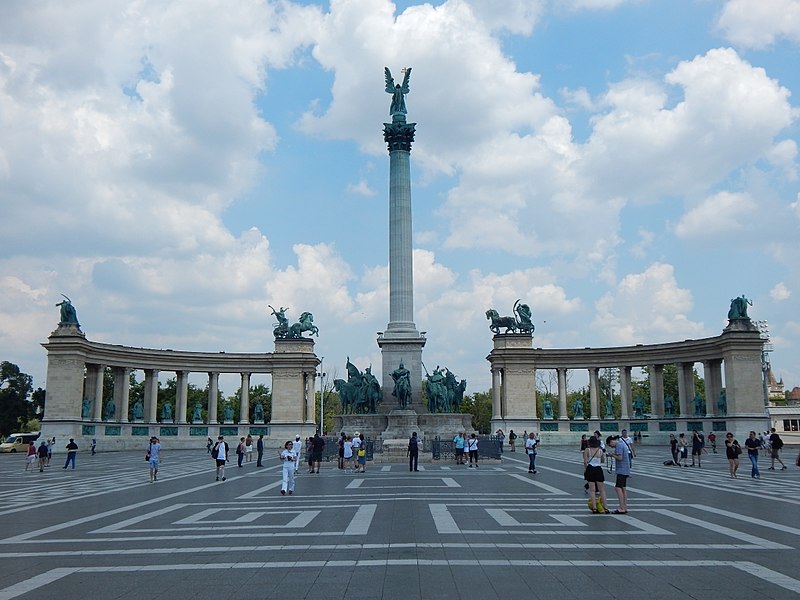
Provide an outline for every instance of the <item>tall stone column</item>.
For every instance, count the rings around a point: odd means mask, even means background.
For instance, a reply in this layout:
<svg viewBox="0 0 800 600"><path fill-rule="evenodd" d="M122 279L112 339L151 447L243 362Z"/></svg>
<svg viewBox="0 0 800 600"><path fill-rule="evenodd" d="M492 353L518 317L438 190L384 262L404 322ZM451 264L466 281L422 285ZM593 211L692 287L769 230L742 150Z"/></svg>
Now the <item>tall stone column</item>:
<svg viewBox="0 0 800 600"><path fill-rule="evenodd" d="M599 419L599 368L595 367L589 368L589 381L590 403L590 419L595 420Z"/></svg>
<svg viewBox="0 0 800 600"><path fill-rule="evenodd" d="M567 405L567 369L563 368L557 368L559 402L559 420L568 420Z"/></svg>
<svg viewBox="0 0 800 600"><path fill-rule="evenodd" d="M631 371L632 371L631 367L621 367L619 371L621 410L621 420L628 420L632 414Z"/></svg>
<svg viewBox="0 0 800 600"><path fill-rule="evenodd" d="M244 371L241 375L241 390L240 407L239 424L249 424L249 397L250 377L250 373Z"/></svg>
<svg viewBox="0 0 800 600"><path fill-rule="evenodd" d="M707 416L713 417L718 415L718 403L722 387L722 360L708 360L703 362L704 368L704 375L706 398L706 410Z"/></svg>
<svg viewBox="0 0 800 600"><path fill-rule="evenodd" d="M101 364L96 365L95 374L95 382L94 391L95 393L93 411L93 419L99 421L103 419L103 406L104 378L105 366ZM113 418L116 420L116 413Z"/></svg>
<svg viewBox="0 0 800 600"><path fill-rule="evenodd" d="M219 379L219 372L209 372L208 377L209 381L208 386L208 406L207 404L208 416L207 420L209 424L217 424Z"/></svg>
<svg viewBox="0 0 800 600"><path fill-rule="evenodd" d="M501 420L503 418L501 404L502 382L502 373L501 369L492 369L492 393L493 421Z"/></svg>
<svg viewBox="0 0 800 600"><path fill-rule="evenodd" d="M158 379L159 371L154 369L145 369L144 372L145 376L144 387L145 420L149 423L157 423Z"/></svg>
<svg viewBox="0 0 800 600"><path fill-rule="evenodd" d="M130 381L129 377L131 370L123 367L116 367L114 370L114 398L115 404L118 408L119 420L124 423L128 422L129 406L129 399Z"/></svg>
<svg viewBox="0 0 800 600"><path fill-rule="evenodd" d="M187 424L188 379L188 372L184 371L176 371L176 406L177 423L182 424Z"/></svg>
<svg viewBox="0 0 800 600"><path fill-rule="evenodd" d="M392 123L384 123L384 137L390 155L389 182L389 321L385 331L379 334L377 342L382 351L382 410L390 410L398 405L396 398L392 396L393 384L391 373L397 369L401 362L410 373L412 399L410 407L418 412L428 412L422 401L422 350L426 341L416 328L413 311L413 266L410 152L415 133L415 123L407 123L404 114L395 113Z"/></svg>
<svg viewBox="0 0 800 600"><path fill-rule="evenodd" d="M693 401L695 393L693 370L693 363L678 363L677 368L679 399L681 417L691 418L694 414L694 406Z"/></svg>
<svg viewBox="0 0 800 600"><path fill-rule="evenodd" d="M664 380L663 375L664 369L664 365L651 365L649 369L650 396L651 410L652 416L657 417L664 415Z"/></svg>

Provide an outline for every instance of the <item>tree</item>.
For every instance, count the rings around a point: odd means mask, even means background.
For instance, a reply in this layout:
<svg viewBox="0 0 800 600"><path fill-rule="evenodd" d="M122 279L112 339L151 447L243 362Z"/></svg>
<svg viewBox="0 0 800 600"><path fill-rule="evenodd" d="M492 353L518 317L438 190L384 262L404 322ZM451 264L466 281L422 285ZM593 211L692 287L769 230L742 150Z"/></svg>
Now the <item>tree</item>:
<svg viewBox="0 0 800 600"><path fill-rule="evenodd" d="M461 405L461 412L472 415L472 427L482 434L491 434L492 402L491 392L477 392L472 395L465 396Z"/></svg>
<svg viewBox="0 0 800 600"><path fill-rule="evenodd" d="M0 365L0 434L4 436L22 429L29 419L33 418L33 405L28 398L32 390L32 377L20 371L19 366L4 360Z"/></svg>

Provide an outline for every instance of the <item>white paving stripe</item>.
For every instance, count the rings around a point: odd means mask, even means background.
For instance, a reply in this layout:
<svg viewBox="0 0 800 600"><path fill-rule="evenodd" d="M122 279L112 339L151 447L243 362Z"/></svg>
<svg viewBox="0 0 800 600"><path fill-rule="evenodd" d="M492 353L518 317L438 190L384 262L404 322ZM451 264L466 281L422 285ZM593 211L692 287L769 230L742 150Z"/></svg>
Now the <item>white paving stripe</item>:
<svg viewBox="0 0 800 600"><path fill-rule="evenodd" d="M372 522L377 506L374 504L370 504L360 506L351 522L344 532L344 535L366 535Z"/></svg>
<svg viewBox="0 0 800 600"><path fill-rule="evenodd" d="M203 564L175 564L75 567L54 569L0 590L0 600L10 600L48 585L73 574L104 574L142 572L226 570L234 569L251 570L270 568L283 569L337 568L354 567L405 567L409 566L424 567L428 566L445 567L463 566L468 568L481 567L581 568L628 568L632 567L655 568L697 568L720 567L734 568L757 578L766 584L776 585L800 595L800 581L789 576L749 561L729 561L707 560L682 561L678 560L659 561L655 560L554 560L465 559L459 560L407 558L400 559L279 561Z"/></svg>
<svg viewBox="0 0 800 600"><path fill-rule="evenodd" d="M763 548L776 549L792 549L791 547L756 536L752 535L736 530L714 523L695 518L666 509L655 509L654 512L671 517L681 522L704 528L715 533L726 535L735 539L753 544L760 544Z"/></svg>
<svg viewBox="0 0 800 600"><path fill-rule="evenodd" d="M107 550L76 550L0 553L0 558L22 558L76 556L119 556L217 553L238 552L263 552L347 550L409 548L435 548L464 550L463 541L458 543L368 544L316 544L244 545L226 546L222 545L187 547L117 549ZM533 550L596 549L614 549L637 550L647 549L672 550L763 550L763 546L750 544L724 544L716 543L702 544L680 543L601 543L595 544L583 541L579 543L515 543L477 544L470 542L470 549L510 549ZM157 541L183 539L175 536L144 536L135 538L112 539L107 541ZM68 539L61 542L72 544L87 541ZM204 536L185 536L196 538L204 538Z"/></svg>
<svg viewBox="0 0 800 600"><path fill-rule="evenodd" d="M568 492L541 482L531 477L527 477L523 475L517 474L511 474L510 477L514 478L539 488L546 491L552 495L570 495Z"/></svg>

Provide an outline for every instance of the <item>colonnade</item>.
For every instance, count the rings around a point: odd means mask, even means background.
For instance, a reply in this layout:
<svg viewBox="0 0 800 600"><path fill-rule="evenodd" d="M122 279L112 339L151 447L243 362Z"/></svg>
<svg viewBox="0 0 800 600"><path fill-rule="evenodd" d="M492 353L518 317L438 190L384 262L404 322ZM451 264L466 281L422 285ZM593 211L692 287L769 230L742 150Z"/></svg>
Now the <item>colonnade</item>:
<svg viewBox="0 0 800 600"><path fill-rule="evenodd" d="M757 330L746 323L731 323L718 337L660 344L607 348L557 349L532 348L532 336L525 334L500 334L493 336L494 347L488 359L491 364L493 428L536 427L543 421L551 421L557 424L545 428L551 431L585 430L585 426L575 427L572 423L576 421L622 421L623 425L632 421L711 419L715 428L729 427L729 422L743 419L761 423L766 414L762 388L761 352L763 343ZM556 373L558 408L550 418L537 414L536 391L536 372L549 369ZM572 407L568 405L568 373L577 370L588 371L589 414L569 417ZM610 416L604 408L600 390L601 371L610 367L619 372L620 402L619 411ZM649 372L650 408L646 415L632 394L632 369L646 366ZM676 364L678 379L678 396L671 406L665 405L664 386L664 366ZM705 386L705 405L701 414L696 414L694 368L697 363L702 364ZM666 431L675 430L672 422L659 430ZM558 427L557 422L570 421L566 429ZM724 401L719 400L724 390Z"/></svg>
<svg viewBox="0 0 800 600"><path fill-rule="evenodd" d="M211 426L235 425L240 428L251 425L249 389L252 375L264 373L272 376L271 394L272 400L270 427L262 430L276 431L279 436L314 433L316 427L314 410L316 371L320 361L313 352L314 342L309 338L275 340L275 352L265 353L190 352L121 346L88 341L77 326L61 324L44 345L48 353L46 425L62 434L78 438L83 428L97 423L110 425L113 435L143 435L142 428L135 425L169 425L177 427L175 435L182 436L182 428L200 424L192 418L192 408L188 406L188 386L190 373L206 373L208 377L207 422L202 424ZM241 380L241 393L238 419L223 419L223 424L218 422L219 376L224 373L237 373ZM158 413L158 375L175 372L176 384L175 408L172 419L161 419ZM141 419L130 419L130 374L138 369L144 372L144 395ZM111 369L114 383L113 399L114 409L113 416L103 414L103 392L104 374L107 368ZM88 414L83 409L84 398L90 402ZM191 436L206 432L191 431Z"/></svg>

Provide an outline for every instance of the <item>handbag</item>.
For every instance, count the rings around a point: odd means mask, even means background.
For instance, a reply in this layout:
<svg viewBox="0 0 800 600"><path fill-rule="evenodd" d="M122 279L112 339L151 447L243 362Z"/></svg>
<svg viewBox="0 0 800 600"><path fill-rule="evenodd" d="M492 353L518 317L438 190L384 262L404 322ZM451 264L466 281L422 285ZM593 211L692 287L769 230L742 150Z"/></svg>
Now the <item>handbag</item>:
<svg viewBox="0 0 800 600"><path fill-rule="evenodd" d="M145 457L145 461L148 462L150 459L151 458L150 449L152 446L152 444L151 443L148 450L146 453Z"/></svg>

